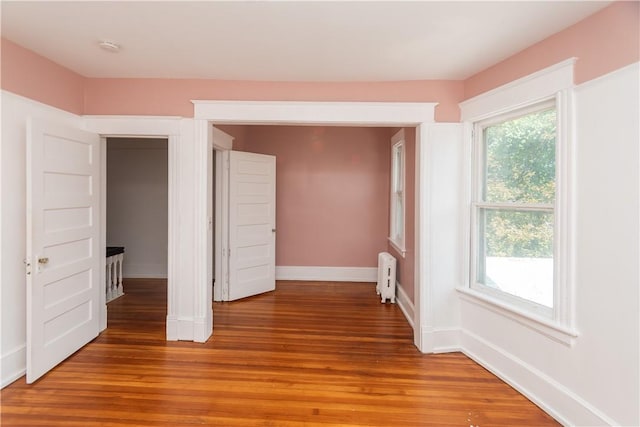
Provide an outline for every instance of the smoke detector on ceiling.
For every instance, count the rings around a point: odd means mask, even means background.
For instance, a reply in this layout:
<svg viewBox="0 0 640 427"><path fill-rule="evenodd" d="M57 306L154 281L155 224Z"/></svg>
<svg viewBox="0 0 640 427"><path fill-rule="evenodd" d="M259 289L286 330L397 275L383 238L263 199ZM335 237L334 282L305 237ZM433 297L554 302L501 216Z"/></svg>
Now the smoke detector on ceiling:
<svg viewBox="0 0 640 427"><path fill-rule="evenodd" d="M104 50L110 52L115 53L119 52L121 46L114 42L104 40L99 42L99 46Z"/></svg>

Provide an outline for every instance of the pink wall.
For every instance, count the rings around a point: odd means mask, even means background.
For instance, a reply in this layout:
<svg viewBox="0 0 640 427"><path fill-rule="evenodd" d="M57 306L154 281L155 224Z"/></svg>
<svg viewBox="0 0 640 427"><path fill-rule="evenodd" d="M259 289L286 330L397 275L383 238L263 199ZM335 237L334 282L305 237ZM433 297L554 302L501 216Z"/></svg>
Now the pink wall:
<svg viewBox="0 0 640 427"><path fill-rule="evenodd" d="M215 127L220 130L230 135L234 138L233 143L233 149L239 151L247 151L243 149L247 136L250 126L246 125L222 125L216 124Z"/></svg>
<svg viewBox="0 0 640 427"><path fill-rule="evenodd" d="M82 114L84 110L84 78L78 74L51 61L6 39L2 38L0 44L2 58L0 80L2 89L77 114Z"/></svg>
<svg viewBox="0 0 640 427"><path fill-rule="evenodd" d="M439 102L435 114L436 121L445 122L459 122L459 112L458 103L463 99L463 85L460 81L357 82L328 83L318 82L271 82L169 79L88 79L86 86L85 114L170 115L193 117L193 106L190 101L195 99L238 100L337 101Z"/></svg>
<svg viewBox="0 0 640 427"><path fill-rule="evenodd" d="M580 22L463 81L433 80L388 82L260 82L186 79L107 79L85 78L6 39L2 39L2 63L1 88L77 114L159 115L193 116L192 99L248 100L348 101L379 101L438 102L435 115L438 122L457 122L459 118L459 102L570 57L577 57L576 72L576 83L581 83L640 60L639 1L619 1Z"/></svg>
<svg viewBox="0 0 640 427"><path fill-rule="evenodd" d="M387 251L393 255L397 261L397 279L410 300L414 302L414 277L415 255L415 151L415 142L416 128L404 128L405 136L405 246L406 251L404 258L395 250L391 244L388 244ZM391 137L400 129L394 129L388 136L388 150L391 151Z"/></svg>
<svg viewBox="0 0 640 427"><path fill-rule="evenodd" d="M378 253L387 249L390 157L388 129L380 128L262 126L250 126L242 150L273 155L277 158L276 181L277 212L276 217L277 234L276 265L283 266L376 267Z"/></svg>
<svg viewBox="0 0 640 427"><path fill-rule="evenodd" d="M640 60L640 1L619 1L570 27L467 79L464 83L464 98L467 99L571 57L577 57L575 72L575 83L580 84Z"/></svg>

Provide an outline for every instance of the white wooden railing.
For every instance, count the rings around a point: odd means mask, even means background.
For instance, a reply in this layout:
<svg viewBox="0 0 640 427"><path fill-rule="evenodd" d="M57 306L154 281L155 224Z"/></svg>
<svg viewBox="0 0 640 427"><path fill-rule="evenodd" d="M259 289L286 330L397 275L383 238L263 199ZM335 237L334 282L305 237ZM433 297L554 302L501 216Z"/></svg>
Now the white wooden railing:
<svg viewBox="0 0 640 427"><path fill-rule="evenodd" d="M122 266L124 258L124 250L120 251L122 252L106 257L106 301L107 303L123 295L124 295L122 273Z"/></svg>

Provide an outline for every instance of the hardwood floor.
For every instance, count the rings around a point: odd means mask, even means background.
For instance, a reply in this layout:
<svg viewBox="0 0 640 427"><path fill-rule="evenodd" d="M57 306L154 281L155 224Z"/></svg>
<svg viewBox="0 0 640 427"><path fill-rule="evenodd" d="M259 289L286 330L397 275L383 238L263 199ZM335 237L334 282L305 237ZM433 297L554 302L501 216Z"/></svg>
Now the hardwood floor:
<svg viewBox="0 0 640 427"><path fill-rule="evenodd" d="M484 426L488 425L529 426L558 425L553 419L513 389L462 354L422 355L412 345L412 331L396 304L381 305L372 284L279 282L275 292L236 302L214 304L214 337L205 344L165 341L166 287L163 280L130 280L125 283L125 296L109 304L109 329L33 385L26 385L23 378L1 391L1 426L121 426L125 425L168 426L210 425L217 426Z"/></svg>

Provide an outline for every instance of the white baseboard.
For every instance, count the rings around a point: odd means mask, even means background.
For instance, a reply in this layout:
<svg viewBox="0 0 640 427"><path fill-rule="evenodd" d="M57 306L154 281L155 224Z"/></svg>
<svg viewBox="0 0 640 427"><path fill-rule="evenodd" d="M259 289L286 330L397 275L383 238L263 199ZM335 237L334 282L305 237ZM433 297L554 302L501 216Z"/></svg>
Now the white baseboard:
<svg viewBox="0 0 640 427"><path fill-rule="evenodd" d="M421 345L420 350L424 353L446 353L462 351L460 339L461 328L440 328L422 327L420 331Z"/></svg>
<svg viewBox="0 0 640 427"><path fill-rule="evenodd" d="M26 345L22 345L1 356L1 383L0 388L4 388L26 374Z"/></svg>
<svg viewBox="0 0 640 427"><path fill-rule="evenodd" d="M497 376L529 399L562 424L567 425L619 425L621 424L611 419L567 388L550 377L532 366L499 348L473 333L463 330L460 334L461 347L464 354Z"/></svg>
<svg viewBox="0 0 640 427"><path fill-rule="evenodd" d="M123 273L123 280L130 279L166 279L168 274L143 273Z"/></svg>
<svg viewBox="0 0 640 427"><path fill-rule="evenodd" d="M130 262L124 264L123 269L123 278L167 278L167 264L131 264Z"/></svg>
<svg viewBox="0 0 640 427"><path fill-rule="evenodd" d="M212 328L213 323L212 323L211 319L213 315L213 311L209 311L209 316L199 317L195 318L193 323L194 333L193 331L194 336L193 340L194 342L203 343L207 341L211 336L213 331Z"/></svg>
<svg viewBox="0 0 640 427"><path fill-rule="evenodd" d="M436 329L432 331L433 337L433 353L444 353L457 352L461 351L460 338L460 328L450 328L446 329Z"/></svg>
<svg viewBox="0 0 640 427"><path fill-rule="evenodd" d="M399 282L396 282L396 300L397 304L405 316L409 324L414 328L414 315L415 311L413 302L410 300Z"/></svg>
<svg viewBox="0 0 640 427"><path fill-rule="evenodd" d="M322 281L368 282L377 282L377 267L327 267L305 266L276 266L275 275L276 273L276 280Z"/></svg>
<svg viewBox="0 0 640 427"><path fill-rule="evenodd" d="M195 321L193 317L187 317L167 316L166 321L167 341L176 341L180 340L187 341L195 341Z"/></svg>

